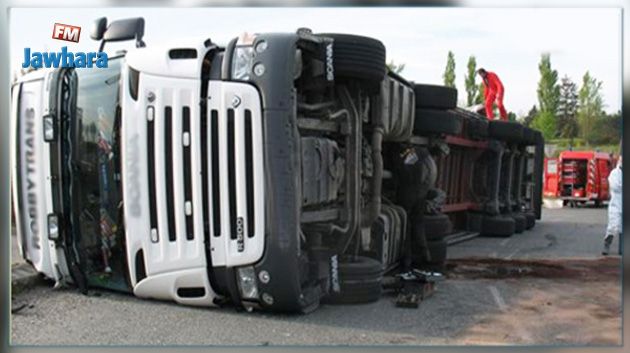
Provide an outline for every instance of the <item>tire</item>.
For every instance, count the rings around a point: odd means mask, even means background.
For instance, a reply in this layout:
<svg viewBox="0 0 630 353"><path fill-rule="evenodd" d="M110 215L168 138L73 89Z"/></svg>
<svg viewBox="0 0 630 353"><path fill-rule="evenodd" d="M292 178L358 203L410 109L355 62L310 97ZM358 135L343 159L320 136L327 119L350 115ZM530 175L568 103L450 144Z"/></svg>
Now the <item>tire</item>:
<svg viewBox="0 0 630 353"><path fill-rule="evenodd" d="M489 122L488 133L490 137L504 141L508 142L512 142L521 143L523 140L523 127L520 123L505 121L493 120Z"/></svg>
<svg viewBox="0 0 630 353"><path fill-rule="evenodd" d="M462 132L463 121L462 117L451 111L431 109L417 108L414 127L414 133L418 135L433 134L444 134L457 135Z"/></svg>
<svg viewBox="0 0 630 353"><path fill-rule="evenodd" d="M436 241L428 242L428 246L431 257L431 261L427 261L420 266L422 269L434 272L444 272L447 255L447 245L446 241L442 240L440 241Z"/></svg>
<svg viewBox="0 0 630 353"><path fill-rule="evenodd" d="M467 135L469 138L478 139L485 139L488 137L488 133L489 123L485 118L481 119L473 118L471 117L466 120L467 129L466 127Z"/></svg>
<svg viewBox="0 0 630 353"><path fill-rule="evenodd" d="M536 145L540 144L544 144L544 138L541 132L537 130L533 130L534 132L535 139L535 143Z"/></svg>
<svg viewBox="0 0 630 353"><path fill-rule="evenodd" d="M536 218L535 214L532 212L526 212L524 214L526 218L526 225L525 229L527 230L531 229L535 226Z"/></svg>
<svg viewBox="0 0 630 353"><path fill-rule="evenodd" d="M446 214L442 214L432 215L425 214L423 217L424 228L426 237L428 242L442 240L444 237L452 232L453 226L449 218Z"/></svg>
<svg viewBox="0 0 630 353"><path fill-rule="evenodd" d="M526 217L524 214L520 213L512 213L511 216L514 219L515 223L515 233L521 233L526 229L527 221Z"/></svg>
<svg viewBox="0 0 630 353"><path fill-rule="evenodd" d="M526 145L535 145L536 143L536 137L535 130L532 129L524 126L523 131L523 143Z"/></svg>
<svg viewBox="0 0 630 353"><path fill-rule="evenodd" d="M331 304L350 304L367 303L376 301L382 296L382 280L383 272L381 263L377 260L366 257L359 256L355 257L348 257L344 256L339 259L337 270L340 291L336 292L331 288L330 293L323 302Z"/></svg>
<svg viewBox="0 0 630 353"><path fill-rule="evenodd" d="M455 108L457 103L457 89L451 87L435 85L421 84L414 84L415 102L416 108L426 108L449 109Z"/></svg>
<svg viewBox="0 0 630 353"><path fill-rule="evenodd" d="M324 33L318 35L333 38L333 61L334 75L337 77L362 80L372 88L376 88L384 78L387 72L386 59L386 49L382 42L376 39L362 36L343 34Z"/></svg>
<svg viewBox="0 0 630 353"><path fill-rule="evenodd" d="M482 223L485 216L481 213L475 212L467 212L466 215L466 230L470 231L471 232L476 232L481 233Z"/></svg>
<svg viewBox="0 0 630 353"><path fill-rule="evenodd" d="M438 264L446 262L447 252L447 243L443 240L439 241L429 241L428 244L429 252L431 256L431 260L426 263L433 264Z"/></svg>
<svg viewBox="0 0 630 353"><path fill-rule="evenodd" d="M509 237L515 233L515 221L512 217L504 216L486 216L482 219L481 230L480 234L484 236L495 237Z"/></svg>
<svg viewBox="0 0 630 353"><path fill-rule="evenodd" d="M412 257L412 264L416 267L421 269L428 270L436 272L444 272L445 264L447 256L447 243L443 239L438 241L431 241L427 242L428 250L431 257L430 262L423 254L414 254Z"/></svg>

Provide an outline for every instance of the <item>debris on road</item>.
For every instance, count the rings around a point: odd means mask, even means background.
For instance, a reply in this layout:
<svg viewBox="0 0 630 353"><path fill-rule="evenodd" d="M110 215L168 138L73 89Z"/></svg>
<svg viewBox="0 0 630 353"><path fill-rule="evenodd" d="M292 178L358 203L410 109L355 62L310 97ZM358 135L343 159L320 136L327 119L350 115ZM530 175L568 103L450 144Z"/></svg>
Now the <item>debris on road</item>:
<svg viewBox="0 0 630 353"><path fill-rule="evenodd" d="M437 282L443 281L444 277L441 273L435 272L427 272L414 269L410 271L396 275L395 277L397 281L396 285L397 296L395 303L397 307L410 308L418 308L420 302L424 300L433 294Z"/></svg>

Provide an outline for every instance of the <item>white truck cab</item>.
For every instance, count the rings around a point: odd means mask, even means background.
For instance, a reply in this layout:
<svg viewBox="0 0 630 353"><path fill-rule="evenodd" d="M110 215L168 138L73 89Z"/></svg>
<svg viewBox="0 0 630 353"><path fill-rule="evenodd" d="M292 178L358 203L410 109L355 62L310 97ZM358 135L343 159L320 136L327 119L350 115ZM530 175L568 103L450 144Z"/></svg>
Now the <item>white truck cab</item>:
<svg viewBox="0 0 630 353"><path fill-rule="evenodd" d="M77 272L87 285L100 283L115 289L131 290L136 296L172 300L185 304L211 306L220 297L209 283L207 255L212 257L212 266L233 268L253 265L263 256L265 216L261 97L256 88L249 83L201 79L203 62L215 48L200 40L185 44L142 47L110 59L106 69L41 69L25 75L13 87L14 160L13 169L14 202L19 214L17 228L22 255L41 273L57 281L77 282L65 261L65 245L69 256L76 256L76 263L85 263ZM60 240L72 237L70 229L80 229L74 236L82 239L61 244ZM124 239L115 234L123 231Z"/></svg>

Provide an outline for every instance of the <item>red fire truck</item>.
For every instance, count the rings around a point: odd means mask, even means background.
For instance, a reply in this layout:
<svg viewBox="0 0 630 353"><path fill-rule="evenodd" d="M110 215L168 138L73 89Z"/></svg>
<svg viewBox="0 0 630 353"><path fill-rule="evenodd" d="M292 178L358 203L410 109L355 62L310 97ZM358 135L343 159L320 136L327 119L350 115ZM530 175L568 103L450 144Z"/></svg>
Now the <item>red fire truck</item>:
<svg viewBox="0 0 630 353"><path fill-rule="evenodd" d="M609 199L608 175L614 166L614 159L611 154L593 151L562 151L558 158L546 158L544 169L544 196L563 199L563 205L575 206L579 204L584 204L589 201L593 201L596 206Z"/></svg>

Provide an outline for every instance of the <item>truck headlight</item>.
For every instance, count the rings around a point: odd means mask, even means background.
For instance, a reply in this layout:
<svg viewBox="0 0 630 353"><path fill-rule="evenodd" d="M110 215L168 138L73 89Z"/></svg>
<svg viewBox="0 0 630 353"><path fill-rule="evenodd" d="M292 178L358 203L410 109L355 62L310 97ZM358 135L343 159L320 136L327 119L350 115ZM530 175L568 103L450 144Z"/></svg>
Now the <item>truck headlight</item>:
<svg viewBox="0 0 630 353"><path fill-rule="evenodd" d="M244 81L249 80L252 70L252 66L254 51L251 46L240 46L235 48L234 55L232 61L232 72L231 77L235 80L242 80Z"/></svg>
<svg viewBox="0 0 630 353"><path fill-rule="evenodd" d="M54 119L52 115L46 115L43 117L44 139L47 143L48 142L54 141L56 136L55 132Z"/></svg>
<svg viewBox="0 0 630 353"><path fill-rule="evenodd" d="M249 266L247 267L242 267L237 269L237 278L239 290L242 298L245 299L258 299L259 294L258 291L256 279L256 275L253 267Z"/></svg>
<svg viewBox="0 0 630 353"><path fill-rule="evenodd" d="M57 215L53 213L48 215L47 219L48 227L48 239L54 241L58 240L59 238L59 220Z"/></svg>

